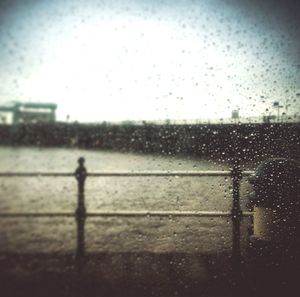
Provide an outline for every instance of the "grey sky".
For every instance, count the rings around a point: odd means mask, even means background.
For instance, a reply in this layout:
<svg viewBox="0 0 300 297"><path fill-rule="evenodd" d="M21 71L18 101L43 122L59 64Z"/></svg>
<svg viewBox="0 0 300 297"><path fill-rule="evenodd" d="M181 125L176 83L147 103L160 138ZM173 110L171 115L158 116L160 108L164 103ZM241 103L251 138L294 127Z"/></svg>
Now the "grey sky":
<svg viewBox="0 0 300 297"><path fill-rule="evenodd" d="M271 103L276 100L289 103L288 113L294 114L300 110L300 60L299 29L300 9L296 1L287 0L253 1L224 0L200 1L62 1L12 1L2 2L0 20L0 104L11 100L53 102L58 103L58 118L63 121L68 113L73 120L85 121L157 119L170 118L185 119L230 117L232 109L239 108L241 116L255 116L272 112Z"/></svg>

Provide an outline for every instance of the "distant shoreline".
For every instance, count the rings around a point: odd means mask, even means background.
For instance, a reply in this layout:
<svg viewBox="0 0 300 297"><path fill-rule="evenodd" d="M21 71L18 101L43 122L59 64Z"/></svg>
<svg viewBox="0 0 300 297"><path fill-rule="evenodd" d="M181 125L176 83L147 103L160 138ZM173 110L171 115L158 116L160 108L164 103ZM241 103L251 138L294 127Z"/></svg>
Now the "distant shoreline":
<svg viewBox="0 0 300 297"><path fill-rule="evenodd" d="M21 124L16 126L0 125L0 145L9 146L59 147L110 150L114 151L176 156L185 156L206 159L217 159L221 161L236 159L243 161L273 157L285 157L299 159L300 153L300 123L243 124L177 125L154 125L150 124L140 125L75 124L57 123L50 124L44 123L37 124Z"/></svg>

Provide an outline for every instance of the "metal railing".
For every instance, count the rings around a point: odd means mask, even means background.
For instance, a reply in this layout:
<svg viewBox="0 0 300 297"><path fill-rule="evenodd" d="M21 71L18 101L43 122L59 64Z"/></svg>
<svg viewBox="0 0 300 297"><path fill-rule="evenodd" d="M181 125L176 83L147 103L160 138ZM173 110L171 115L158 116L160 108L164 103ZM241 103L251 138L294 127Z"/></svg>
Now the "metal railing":
<svg viewBox="0 0 300 297"><path fill-rule="evenodd" d="M241 260L240 239L240 225L242 218L252 216L252 212L243 212L240 205L240 182L243 176L253 175L253 171L242 171L237 163L234 164L231 170L225 171L167 171L113 172L100 172L88 173L84 165L84 158L78 158L79 165L74 173L24 172L12 172L0 173L0 177L76 177L78 187L77 202L77 207L75 212L12 212L0 213L0 218L15 217L75 217L77 225L77 239L76 258L82 262L85 252L85 221L87 217L164 217L162 216L171 217L229 217L232 221L232 236L233 234L232 253L233 264L236 270ZM231 211L176 211L172 210L168 211L109 211L87 212L85 204L85 182L88 177L229 177L232 182L232 206Z"/></svg>

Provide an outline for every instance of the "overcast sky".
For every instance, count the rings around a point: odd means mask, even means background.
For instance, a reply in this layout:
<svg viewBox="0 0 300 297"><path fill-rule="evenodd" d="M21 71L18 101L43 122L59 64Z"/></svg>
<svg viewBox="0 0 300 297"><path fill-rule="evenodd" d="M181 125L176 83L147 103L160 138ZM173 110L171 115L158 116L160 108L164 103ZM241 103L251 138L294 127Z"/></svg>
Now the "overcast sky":
<svg viewBox="0 0 300 297"><path fill-rule="evenodd" d="M18 1L1 1L0 12L0 104L10 101L54 102L58 104L57 118L64 121L69 114L71 120L85 121L142 120L166 119L225 118L231 116L232 109L240 109L240 116L256 116L272 112L272 102L279 101L284 105L289 103L288 113L293 114L300 111L300 7L298 1L286 0L255 1L225 0L145 1L126 0L114 1L44 0Z"/></svg>

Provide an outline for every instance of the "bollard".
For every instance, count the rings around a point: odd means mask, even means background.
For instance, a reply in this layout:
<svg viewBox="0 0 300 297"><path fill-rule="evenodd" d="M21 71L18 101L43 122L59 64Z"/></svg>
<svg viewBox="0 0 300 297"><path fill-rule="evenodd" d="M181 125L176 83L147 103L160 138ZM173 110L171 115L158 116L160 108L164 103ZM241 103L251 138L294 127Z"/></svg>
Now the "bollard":
<svg viewBox="0 0 300 297"><path fill-rule="evenodd" d="M84 191L85 182L87 174L87 171L84 165L85 160L82 156L78 160L78 164L79 164L75 172L75 176L78 184L78 195L77 208L75 214L76 221L77 225L77 240L76 259L77 259L81 262L84 256L85 252L85 247L84 228L86 216L85 200Z"/></svg>
<svg viewBox="0 0 300 297"><path fill-rule="evenodd" d="M293 160L282 158L269 159L261 163L256 170L255 176L250 177L249 181L252 185L254 192L252 196L251 203L254 209L253 224L253 239L276 243L277 246L283 246L290 242L294 242L299 239L300 206L300 163Z"/></svg>

